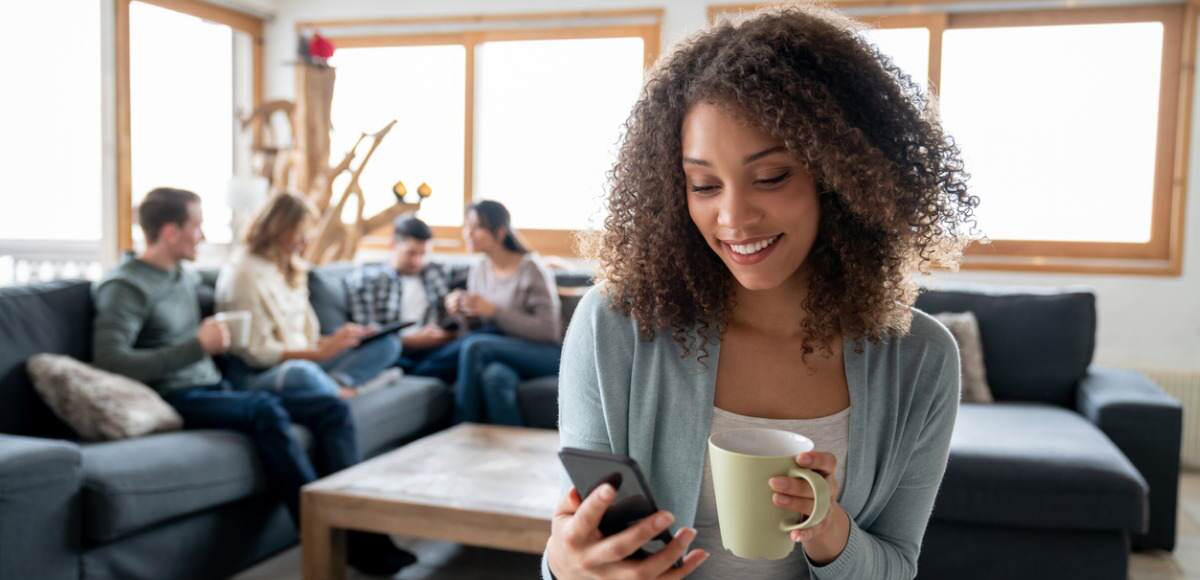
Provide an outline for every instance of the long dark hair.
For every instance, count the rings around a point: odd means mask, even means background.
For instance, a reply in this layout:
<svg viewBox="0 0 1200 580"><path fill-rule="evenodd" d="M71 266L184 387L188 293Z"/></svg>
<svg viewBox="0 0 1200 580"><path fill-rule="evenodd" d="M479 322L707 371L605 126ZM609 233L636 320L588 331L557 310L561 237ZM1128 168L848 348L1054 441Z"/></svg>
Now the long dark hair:
<svg viewBox="0 0 1200 580"><path fill-rule="evenodd" d="M516 232L511 225L511 214L504 205L498 202L490 200L485 200L474 203L469 207L468 212L475 212L480 225L495 235L499 235L499 229L504 228L505 232L502 243L507 250L524 255L529 251L519 238Z"/></svg>

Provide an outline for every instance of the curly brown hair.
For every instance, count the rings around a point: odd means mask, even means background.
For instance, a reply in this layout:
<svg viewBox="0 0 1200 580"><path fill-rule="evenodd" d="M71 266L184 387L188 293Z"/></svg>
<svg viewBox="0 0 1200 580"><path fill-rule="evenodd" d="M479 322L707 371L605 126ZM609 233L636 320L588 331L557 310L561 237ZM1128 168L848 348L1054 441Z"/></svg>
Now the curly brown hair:
<svg viewBox="0 0 1200 580"><path fill-rule="evenodd" d="M826 8L809 5L763 11L738 22L724 22L693 35L656 65L626 123L617 161L609 175L611 192L603 231L585 245L600 263L599 277L614 308L636 320L643 338L652 339L657 331L668 331L687 354L697 349L707 357L706 338L714 330L724 332L732 305L733 277L689 217L681 153L682 121L690 106L703 102L720 104L782 142L790 154L807 166L818 187L821 213L817 238L807 258L809 289L803 305L807 317L799 323L805 356L817 350L831 355L830 343L839 335L876 341L908 331L918 285L907 276L916 269L926 273L931 264L955 267L976 229L973 211L979 199L969 194L958 148L942 129L925 94L892 61L859 36L861 25Z"/></svg>

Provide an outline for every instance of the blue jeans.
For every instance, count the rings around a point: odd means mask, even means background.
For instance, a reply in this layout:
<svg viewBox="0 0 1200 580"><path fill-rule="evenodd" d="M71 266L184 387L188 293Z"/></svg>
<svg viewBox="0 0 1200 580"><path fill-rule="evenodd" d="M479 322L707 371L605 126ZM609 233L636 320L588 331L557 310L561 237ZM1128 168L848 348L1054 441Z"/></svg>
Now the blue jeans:
<svg viewBox="0 0 1200 580"><path fill-rule="evenodd" d="M184 388L168 392L163 397L182 417L188 429L227 429L240 432L248 436L255 446L267 477L269 490L273 490L285 504L298 527L300 522L300 491L302 486L315 480L318 474L331 474L359 462L354 424L347 404L337 397L313 392L278 393L263 389L247 390L233 390L226 381L215 385ZM303 448L290 432L292 422L305 426L313 433L316 467L310 461Z"/></svg>
<svg viewBox="0 0 1200 580"><path fill-rule="evenodd" d="M463 339L459 352L458 377L455 391L456 401L455 422L477 422L484 421L495 424L520 426L524 424L517 397L517 387L520 381L557 374L562 348L559 344L537 343L518 338L491 334L473 334Z"/></svg>
<svg viewBox="0 0 1200 580"><path fill-rule="evenodd" d="M400 340L394 336L388 336L359 346L323 363L296 359L285 361L264 371L254 371L235 358L226 361L224 371L233 383L244 389L262 389L284 394L323 394L337 397L339 393L339 383L350 386L358 386L375 377L382 371L395 365L401 350Z"/></svg>
<svg viewBox="0 0 1200 580"><path fill-rule="evenodd" d="M405 351L399 360L399 365L408 375L432 377L437 378L448 384L452 384L456 382L461 350L464 342L472 336L479 334L502 334L496 326L488 324L474 331L469 336L457 338L446 344L432 349L412 351Z"/></svg>

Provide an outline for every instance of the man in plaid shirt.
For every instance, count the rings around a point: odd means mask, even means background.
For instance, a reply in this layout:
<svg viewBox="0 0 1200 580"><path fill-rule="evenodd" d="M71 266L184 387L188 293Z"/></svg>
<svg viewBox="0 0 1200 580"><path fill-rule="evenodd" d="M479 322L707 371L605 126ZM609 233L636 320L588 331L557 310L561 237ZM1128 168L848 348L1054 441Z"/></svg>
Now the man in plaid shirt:
<svg viewBox="0 0 1200 580"><path fill-rule="evenodd" d="M445 310L444 299L451 289L464 283L467 267L452 268L426 261L432 233L428 225L414 217L402 216L395 221L391 264L366 264L345 278L350 305L350 317L353 322L365 325L383 325L401 321L413 321L418 323L401 332L403 351L401 366L408 372L413 372L420 361L456 338L456 334L443 328L454 320Z"/></svg>

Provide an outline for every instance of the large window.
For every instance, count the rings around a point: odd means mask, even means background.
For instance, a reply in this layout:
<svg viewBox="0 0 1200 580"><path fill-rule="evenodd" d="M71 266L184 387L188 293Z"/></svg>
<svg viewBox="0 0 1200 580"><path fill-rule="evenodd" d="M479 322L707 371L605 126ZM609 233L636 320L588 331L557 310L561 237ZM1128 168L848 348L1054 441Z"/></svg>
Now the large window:
<svg viewBox="0 0 1200 580"><path fill-rule="evenodd" d="M660 10L633 10L608 13L520 15L504 17L300 23L301 28L318 28L338 46L331 63L337 70L332 112L334 131L330 161L336 163L361 134L374 132L394 118L398 121L361 176L368 214L390 204L392 183L403 179L410 192L423 180L433 188L433 197L424 203L419 215L435 227L439 249L460 250L463 209L474 199L496 199L510 208L515 225L540 252L571 255L575 231L595 225L601 215L606 176L614 161L621 127L639 93L645 68L657 57ZM381 243L387 233L380 231L366 243ZM335 196L343 190L335 180Z"/></svg>
<svg viewBox="0 0 1200 580"><path fill-rule="evenodd" d="M46 241L88 242L93 249L102 236L103 162L102 146L101 3L70 0L52 0L22 4L17 12L5 28L9 46L21 48L20 55L6 60L6 87L0 91L0 122L5 136L0 141L0 171L5 177L0 214L0 241L28 240L43 248Z"/></svg>
<svg viewBox="0 0 1200 580"><path fill-rule="evenodd" d="M1182 155L1190 135L1188 107L1192 92L1192 73L1179 64L1195 41L1184 37L1184 21L1196 16L1184 5L981 13L934 12L899 16L873 16L863 3L855 3L854 14L874 27L863 34L912 78L934 93L944 127L960 146L973 193L982 199L977 214L980 227L993 243L969 247L966 268L1122 273L1179 274L1181 266L1183 201L1187 161ZM751 6L709 9L714 17Z"/></svg>
<svg viewBox="0 0 1200 580"><path fill-rule="evenodd" d="M261 20L196 0L123 0L118 2L118 138L124 142L119 148L118 171L118 231L123 249L142 244L142 234L135 222L136 206L149 190L162 186L190 189L202 197L205 216L205 233L211 242L226 243L234 239L228 195L232 178L250 173L248 154L238 123L261 98Z"/></svg>

